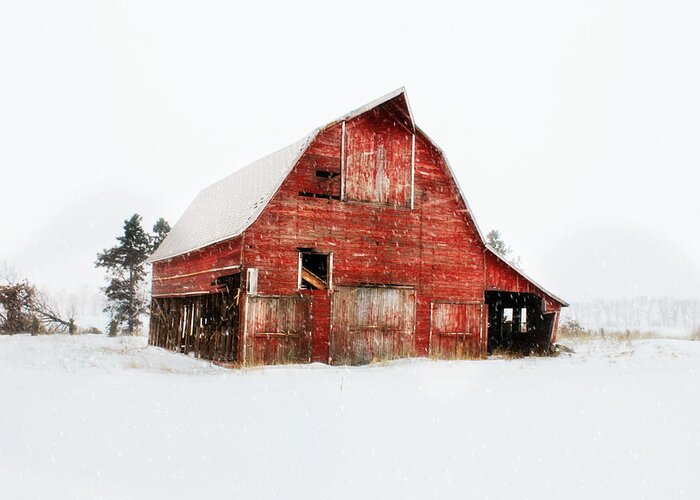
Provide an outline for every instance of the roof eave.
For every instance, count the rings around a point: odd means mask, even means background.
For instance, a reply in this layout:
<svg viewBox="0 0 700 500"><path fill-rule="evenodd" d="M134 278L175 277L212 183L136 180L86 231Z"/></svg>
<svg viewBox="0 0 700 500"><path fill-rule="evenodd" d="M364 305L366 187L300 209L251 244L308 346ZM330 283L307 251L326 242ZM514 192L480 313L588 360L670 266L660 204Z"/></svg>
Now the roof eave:
<svg viewBox="0 0 700 500"><path fill-rule="evenodd" d="M485 247L489 251L501 261L537 288L546 295L553 299L563 307L568 307L569 303L560 298L546 289L510 262L489 244L484 242Z"/></svg>

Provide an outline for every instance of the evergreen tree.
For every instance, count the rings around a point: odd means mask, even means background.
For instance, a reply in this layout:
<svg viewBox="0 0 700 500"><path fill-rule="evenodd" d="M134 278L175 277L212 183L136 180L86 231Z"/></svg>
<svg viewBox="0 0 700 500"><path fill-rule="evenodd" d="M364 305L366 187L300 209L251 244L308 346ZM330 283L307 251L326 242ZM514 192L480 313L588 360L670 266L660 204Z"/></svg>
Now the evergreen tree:
<svg viewBox="0 0 700 500"><path fill-rule="evenodd" d="M486 235L487 242L496 252L513 265L518 268L522 269L522 261L519 255L511 258L512 250L505 242L502 238L500 231L496 230L492 230Z"/></svg>
<svg viewBox="0 0 700 500"><path fill-rule="evenodd" d="M511 254L512 250L506 244L502 238L500 231L496 230L491 230L487 235L487 241L490 246L498 253L502 256L507 257Z"/></svg>
<svg viewBox="0 0 700 500"><path fill-rule="evenodd" d="M170 231L171 227L165 219L159 218L157 222L153 225L153 232L151 236L151 253L155 251L165 238Z"/></svg>
<svg viewBox="0 0 700 500"><path fill-rule="evenodd" d="M123 327L128 334L134 334L141 324L140 316L148 311L143 287L146 275L144 262L151 252L151 242L149 236L143 229L141 225L141 217L135 213L130 219L124 222L124 235L117 238L119 244L98 254L95 267L102 267L106 269L108 276L108 284L103 290L107 298L108 304L104 311L110 313L115 328L110 328L110 332L116 332L116 325Z"/></svg>

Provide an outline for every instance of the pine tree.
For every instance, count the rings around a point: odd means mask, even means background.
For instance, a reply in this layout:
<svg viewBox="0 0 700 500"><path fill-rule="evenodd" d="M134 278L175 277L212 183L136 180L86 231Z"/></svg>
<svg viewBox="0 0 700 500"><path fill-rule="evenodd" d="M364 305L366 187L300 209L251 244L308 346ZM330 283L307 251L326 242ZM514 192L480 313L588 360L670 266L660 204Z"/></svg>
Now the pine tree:
<svg viewBox="0 0 700 500"><path fill-rule="evenodd" d="M513 265L518 268L522 269L522 259L518 256L511 257L512 250L505 242L502 238L500 231L496 230L492 230L486 235L487 242L496 252Z"/></svg>
<svg viewBox="0 0 700 500"><path fill-rule="evenodd" d="M496 230L491 230L487 235L487 241L490 246L498 253L502 256L507 257L511 254L512 250L506 244L502 238L500 231Z"/></svg>
<svg viewBox="0 0 700 500"><path fill-rule="evenodd" d="M154 252L162 242L170 231L171 227L165 219L159 218L157 222L153 225L153 232L151 236L151 252Z"/></svg>
<svg viewBox="0 0 700 500"><path fill-rule="evenodd" d="M141 217L136 213L129 219L124 222L124 235L117 237L118 245L105 250L97 255L96 267L103 267L107 271L109 283L103 290L107 298L108 304L104 311L109 313L115 325L122 326L127 334L134 334L142 323L140 317L148 311L145 294L143 289L146 273L144 261L149 256L151 249L151 242L149 236L143 229L141 225ZM117 331L111 327L110 331Z"/></svg>

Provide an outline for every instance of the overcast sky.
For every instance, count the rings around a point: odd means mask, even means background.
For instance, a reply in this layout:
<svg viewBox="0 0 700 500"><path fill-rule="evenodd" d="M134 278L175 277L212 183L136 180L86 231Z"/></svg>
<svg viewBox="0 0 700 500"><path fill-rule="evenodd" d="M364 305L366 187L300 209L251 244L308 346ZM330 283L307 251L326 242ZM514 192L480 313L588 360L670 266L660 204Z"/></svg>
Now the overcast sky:
<svg viewBox="0 0 700 500"><path fill-rule="evenodd" d="M103 278L93 266L96 252L113 244L125 218L138 211L149 226L161 215L174 224L200 189L258 158L292 142L317 127L397 87L406 86L417 123L444 149L482 229L498 228L534 278L571 302L600 297L663 296L700 298L700 63L700 10L697 2L598 1L594 2L361 2L144 2L39 2L2 0L0 14L0 262L47 288L71 290L98 288Z"/></svg>

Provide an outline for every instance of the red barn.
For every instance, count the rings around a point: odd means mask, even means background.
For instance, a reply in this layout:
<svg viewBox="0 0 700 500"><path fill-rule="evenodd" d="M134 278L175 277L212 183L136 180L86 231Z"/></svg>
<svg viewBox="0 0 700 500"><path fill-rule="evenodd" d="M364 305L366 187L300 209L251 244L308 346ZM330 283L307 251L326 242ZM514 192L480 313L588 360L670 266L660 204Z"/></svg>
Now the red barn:
<svg viewBox="0 0 700 500"><path fill-rule="evenodd" d="M442 150L415 124L404 89L400 89L316 130L301 140L255 162L202 191L149 260L153 264L152 305L149 338L151 344L220 361L244 364L304 363L359 364L400 357L479 358L494 350L516 349L526 351L547 349L555 335L560 307L568 305L511 265L486 244Z"/></svg>

